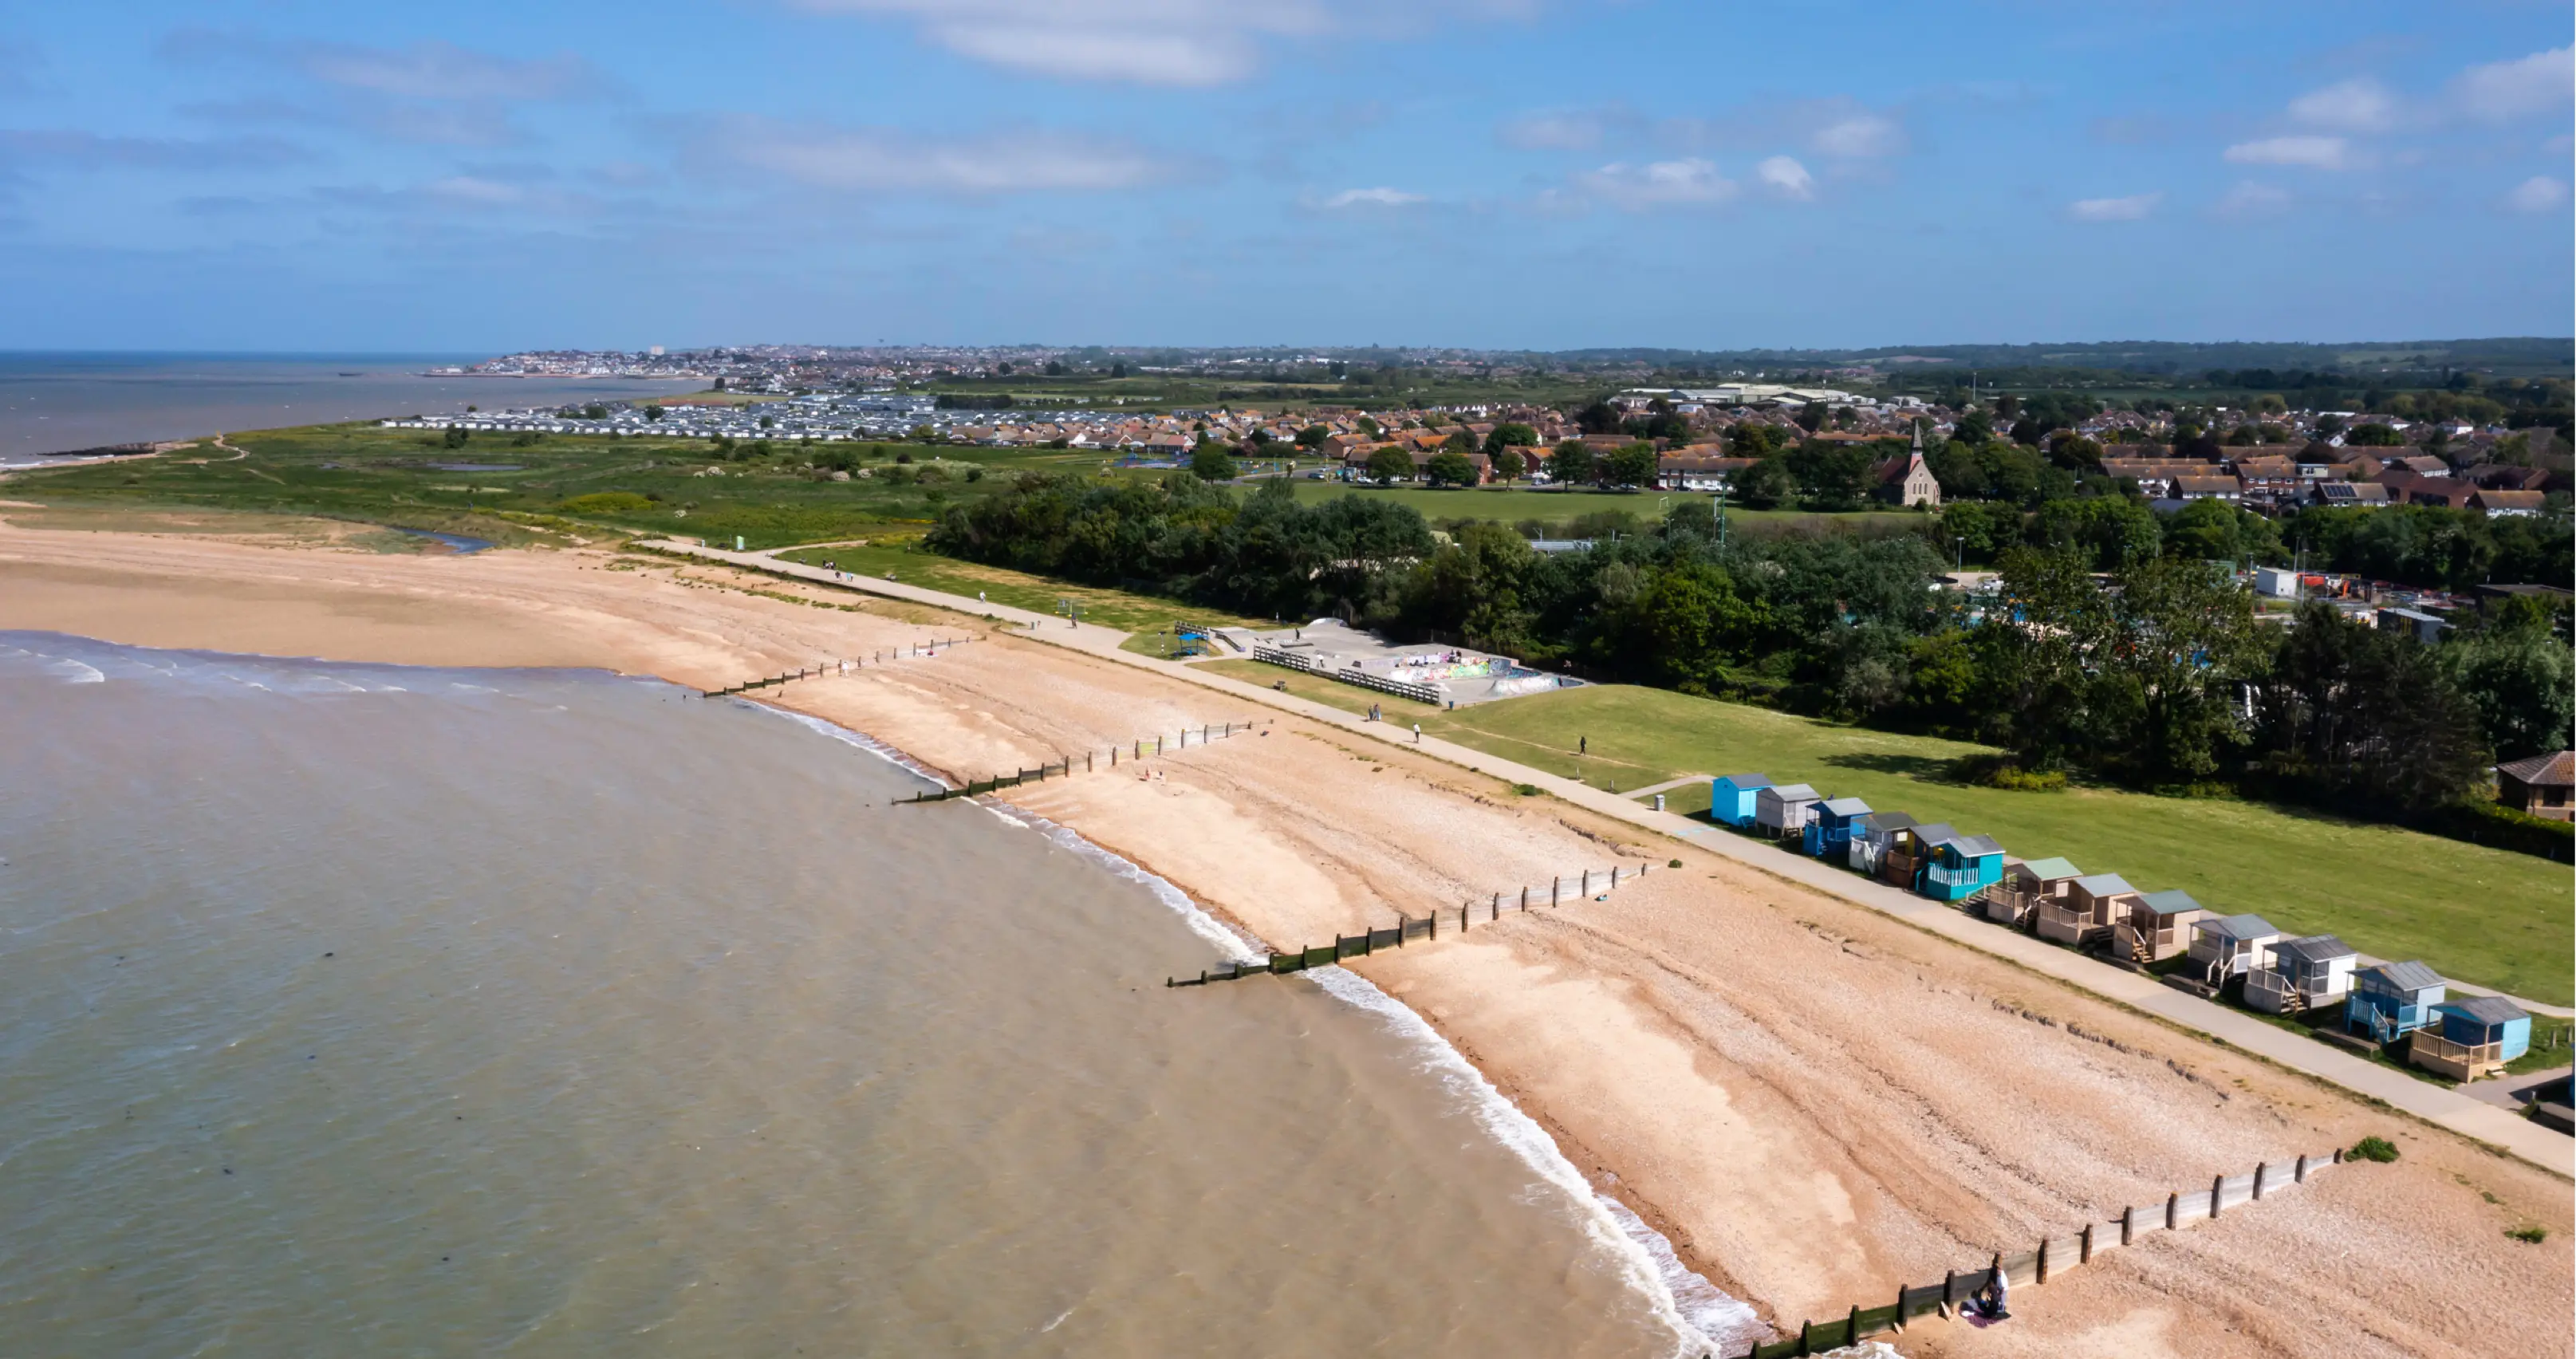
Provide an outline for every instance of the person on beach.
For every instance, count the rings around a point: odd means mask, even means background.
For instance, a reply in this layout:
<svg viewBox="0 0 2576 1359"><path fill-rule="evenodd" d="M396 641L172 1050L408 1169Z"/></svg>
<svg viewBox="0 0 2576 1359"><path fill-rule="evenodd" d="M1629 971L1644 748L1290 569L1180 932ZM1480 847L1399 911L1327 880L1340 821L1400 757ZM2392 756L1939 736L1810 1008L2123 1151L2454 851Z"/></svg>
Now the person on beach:
<svg viewBox="0 0 2576 1359"><path fill-rule="evenodd" d="M1421 743L1421 728L1419 722L1414 722L1412 726L1414 741L1417 745Z"/></svg>
<svg viewBox="0 0 2576 1359"><path fill-rule="evenodd" d="M1998 1268L1990 1271L1988 1282L1972 1297L1971 1306L1979 1317L1990 1322L2008 1319L2010 1314L2007 1309L2008 1281L2003 1270Z"/></svg>

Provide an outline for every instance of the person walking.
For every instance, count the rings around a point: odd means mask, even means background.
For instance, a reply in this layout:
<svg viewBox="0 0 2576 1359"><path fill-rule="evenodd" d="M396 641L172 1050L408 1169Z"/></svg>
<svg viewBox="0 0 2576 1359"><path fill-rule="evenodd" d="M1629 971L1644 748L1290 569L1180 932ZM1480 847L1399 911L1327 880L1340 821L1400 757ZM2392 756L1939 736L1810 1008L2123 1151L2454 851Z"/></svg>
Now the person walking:
<svg viewBox="0 0 2576 1359"><path fill-rule="evenodd" d="M1419 745L1421 741L1421 728L1419 722L1412 723L1412 728L1414 743Z"/></svg>
<svg viewBox="0 0 2576 1359"><path fill-rule="evenodd" d="M1579 736L1578 741L1578 755L1584 755L1588 754L1588 736Z"/></svg>

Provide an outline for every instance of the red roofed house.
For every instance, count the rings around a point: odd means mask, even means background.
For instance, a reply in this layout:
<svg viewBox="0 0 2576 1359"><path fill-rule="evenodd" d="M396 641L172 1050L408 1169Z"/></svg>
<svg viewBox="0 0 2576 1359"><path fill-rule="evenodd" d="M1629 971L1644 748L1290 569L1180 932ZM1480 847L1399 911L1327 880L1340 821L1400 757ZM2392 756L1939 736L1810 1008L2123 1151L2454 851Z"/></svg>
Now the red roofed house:
<svg viewBox="0 0 2576 1359"><path fill-rule="evenodd" d="M2571 803L2571 790L2576 790L2576 753L2562 751L2498 765L2498 802L2531 815L2561 822L2576 819L2576 803Z"/></svg>

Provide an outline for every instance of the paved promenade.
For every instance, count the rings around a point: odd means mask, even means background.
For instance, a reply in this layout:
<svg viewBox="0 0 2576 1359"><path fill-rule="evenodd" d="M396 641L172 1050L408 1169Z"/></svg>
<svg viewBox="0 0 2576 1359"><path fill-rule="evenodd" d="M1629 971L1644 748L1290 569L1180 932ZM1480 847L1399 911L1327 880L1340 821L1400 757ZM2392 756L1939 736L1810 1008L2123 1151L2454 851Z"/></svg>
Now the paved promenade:
<svg viewBox="0 0 2576 1359"><path fill-rule="evenodd" d="M1369 722L1360 716L1265 688L1119 649L1128 635L1105 627L1068 625L1065 619L887 580L852 577L755 553L736 553L667 540L647 547L1021 625L1030 636L1333 726L1358 737L1405 746L1511 784L1527 784L1604 816L1725 856L1810 889L1905 919L1916 926L2403 1110L2564 1175L2576 1176L2576 1139L2540 1127L2461 1091L2423 1081L2229 1008L2046 942L1969 917L1960 911L1799 854L1676 814L1654 812L1637 801L1428 735L1416 743L1408 726Z"/></svg>

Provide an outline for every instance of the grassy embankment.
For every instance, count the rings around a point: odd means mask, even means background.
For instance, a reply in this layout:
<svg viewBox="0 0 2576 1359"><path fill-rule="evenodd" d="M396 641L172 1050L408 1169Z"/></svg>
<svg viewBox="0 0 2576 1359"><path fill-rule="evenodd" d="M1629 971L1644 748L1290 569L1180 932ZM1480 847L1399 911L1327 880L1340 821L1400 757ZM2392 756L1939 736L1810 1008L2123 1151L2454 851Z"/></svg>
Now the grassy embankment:
<svg viewBox="0 0 2576 1359"><path fill-rule="evenodd" d="M1968 744L1832 724L1763 709L1638 687L1603 684L1444 712L1250 662L1217 662L1213 668L1264 685L1286 677L1292 692L1356 711L1381 702L1390 720L1420 721L1427 733L1603 787L1633 790L1692 773L1757 772L1976 833L1990 834L2020 858L2065 856L2087 871L2120 873L2143 890L2183 889L2216 911L2257 913L2295 934L2334 932L2367 954L2422 959L2445 974L2551 1003L2569 1003L2576 938L2568 866L2381 825L2236 799L2176 799L2101 788L2015 792L1951 782L1950 762L1982 749ZM1667 794L1671 811L1706 812L1709 790L1700 782Z"/></svg>
<svg viewBox="0 0 2576 1359"><path fill-rule="evenodd" d="M991 602L1043 613L1059 613L1065 600L1074 602L1082 621L1132 633L1126 649L1157 656L1169 656L1173 647L1169 629L1177 620L1219 626L1276 627L1276 620L1258 619L1133 592L1075 584L916 550L918 528L907 527L864 544L803 548L777 554L784 560L811 566L834 562L838 569L873 578L883 578L891 571L897 581L961 596L970 611L979 591Z"/></svg>

